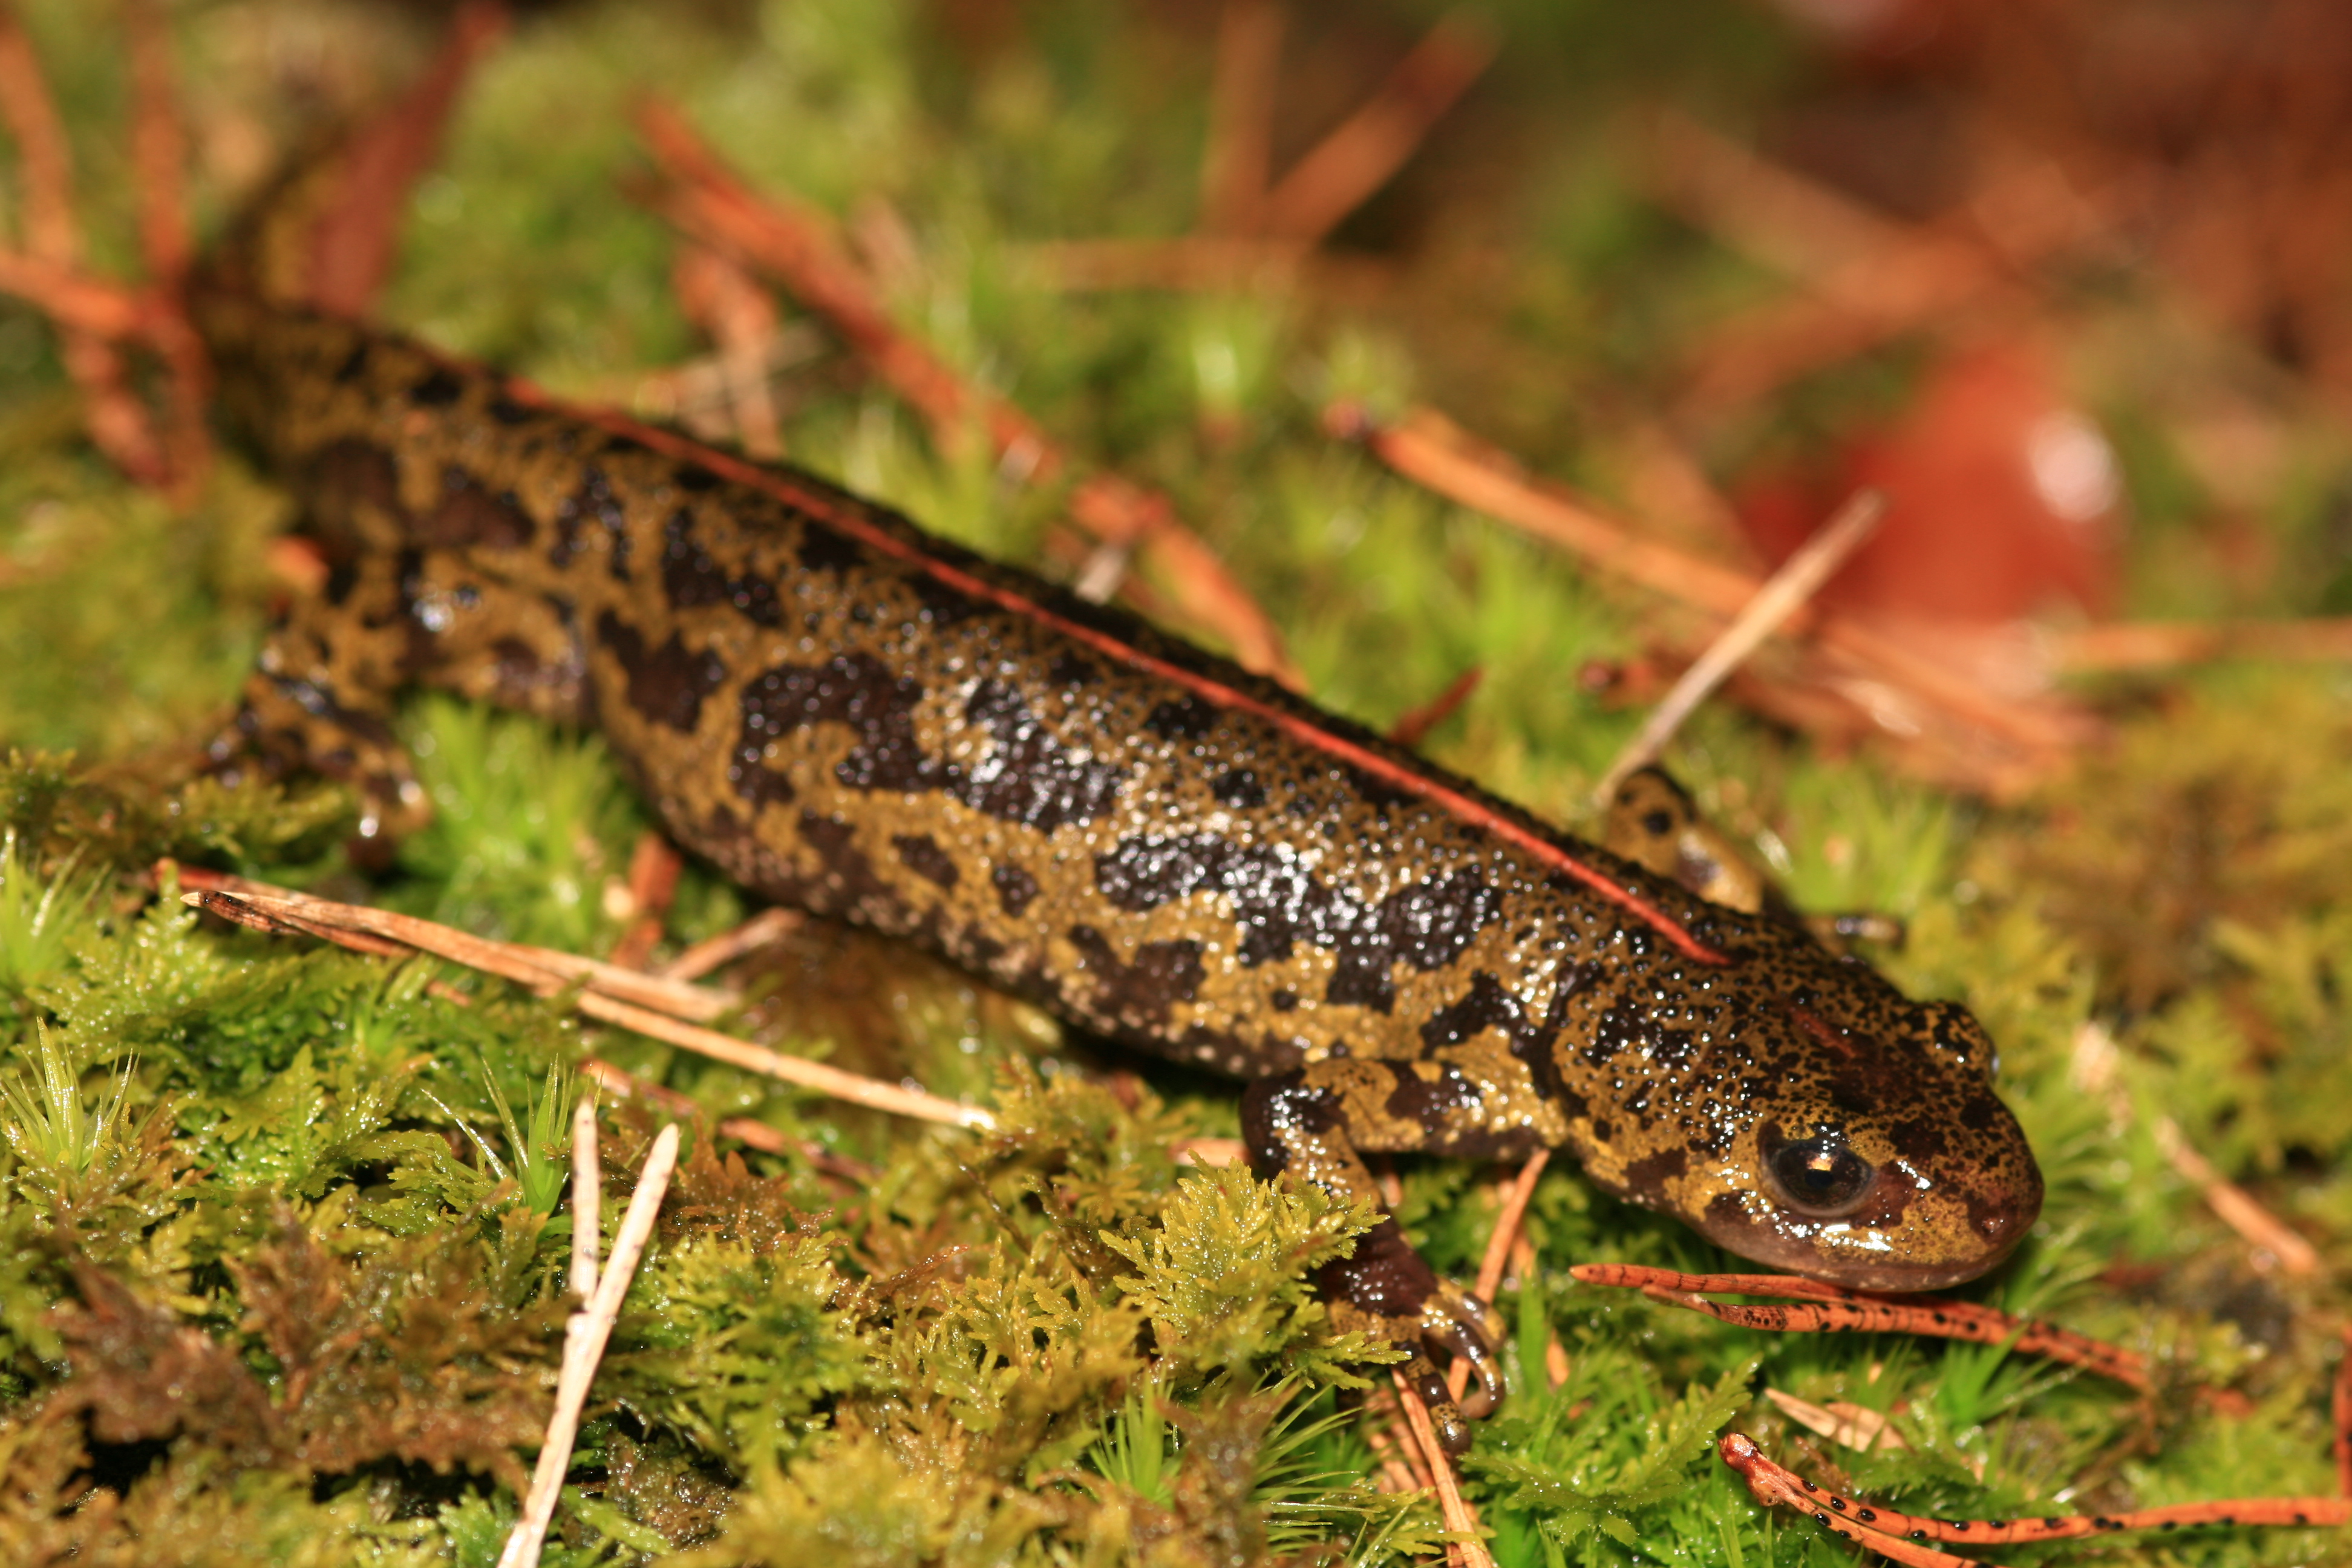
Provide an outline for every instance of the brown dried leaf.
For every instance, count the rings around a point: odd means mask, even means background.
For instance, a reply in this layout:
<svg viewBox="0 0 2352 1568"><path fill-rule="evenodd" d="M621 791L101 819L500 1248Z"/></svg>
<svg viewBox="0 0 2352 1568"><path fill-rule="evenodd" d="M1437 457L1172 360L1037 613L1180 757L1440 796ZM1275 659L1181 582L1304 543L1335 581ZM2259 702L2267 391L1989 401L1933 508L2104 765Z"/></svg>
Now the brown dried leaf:
<svg viewBox="0 0 2352 1568"><path fill-rule="evenodd" d="M116 1277L78 1258L72 1271L84 1304L59 1308L52 1318L74 1370L61 1394L73 1406L89 1411L90 1431L100 1442L131 1443L188 1432L247 1466L268 1466L282 1458L283 1437L279 1415L258 1380L232 1349L184 1322L168 1307L148 1304Z"/></svg>

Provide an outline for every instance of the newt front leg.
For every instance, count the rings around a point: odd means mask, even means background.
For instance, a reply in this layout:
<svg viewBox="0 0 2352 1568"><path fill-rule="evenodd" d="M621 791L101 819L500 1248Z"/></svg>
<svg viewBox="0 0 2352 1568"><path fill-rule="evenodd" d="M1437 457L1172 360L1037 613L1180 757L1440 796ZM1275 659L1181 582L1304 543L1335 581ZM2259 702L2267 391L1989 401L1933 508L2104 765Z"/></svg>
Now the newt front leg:
<svg viewBox="0 0 2352 1568"><path fill-rule="evenodd" d="M1461 1071L1434 1064L1328 1059L1283 1077L1255 1080L1246 1090L1241 1106L1244 1140L1255 1172L1266 1180L1285 1172L1344 1198L1380 1203L1378 1188L1359 1150L1496 1153L1507 1152L1492 1137L1448 1135L1448 1122L1458 1119L1475 1127L1486 1096ZM1388 1341L1413 1353L1404 1369L1450 1452L1463 1452L1471 1438L1465 1419L1488 1415L1505 1393L1495 1351L1501 1335L1486 1303L1431 1270L1390 1215L1360 1239L1353 1254L1325 1265L1318 1279L1337 1327ZM1432 1352L1466 1363L1474 1381L1457 1407Z"/></svg>

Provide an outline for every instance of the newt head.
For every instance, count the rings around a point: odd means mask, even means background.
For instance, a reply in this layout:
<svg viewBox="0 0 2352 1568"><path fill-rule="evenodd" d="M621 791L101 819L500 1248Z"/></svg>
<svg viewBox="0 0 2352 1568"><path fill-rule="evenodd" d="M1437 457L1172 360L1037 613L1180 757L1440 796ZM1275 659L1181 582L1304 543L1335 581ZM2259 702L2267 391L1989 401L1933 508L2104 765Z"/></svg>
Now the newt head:
<svg viewBox="0 0 2352 1568"><path fill-rule="evenodd" d="M1739 1082L1738 1093L1700 1093L1684 1103L1698 1122L1684 1122L1689 1158L1670 1161L1637 1149L1607 1152L1591 1166L1633 1201L1673 1213L1724 1248L1773 1268L1859 1289L1923 1291L1959 1284L1992 1269L2016 1247L2041 1212L2043 1182L2021 1126L1991 1086L1992 1047L1974 1019L1958 1005L1886 1002L1869 1010L1879 1028L1833 1025L1798 1002L1776 996L1745 1017L1737 1047L1748 1070L1713 1077Z"/></svg>

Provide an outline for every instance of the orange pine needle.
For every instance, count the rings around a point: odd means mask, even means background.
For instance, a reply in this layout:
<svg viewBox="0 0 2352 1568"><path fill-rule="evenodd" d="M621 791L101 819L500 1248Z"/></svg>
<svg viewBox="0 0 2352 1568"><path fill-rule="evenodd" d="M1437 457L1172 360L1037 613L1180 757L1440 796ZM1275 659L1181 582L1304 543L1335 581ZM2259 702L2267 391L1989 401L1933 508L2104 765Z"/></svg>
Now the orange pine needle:
<svg viewBox="0 0 2352 1568"><path fill-rule="evenodd" d="M1434 410L1417 409L1392 425L1381 425L1358 405L1340 404L1325 410L1324 426L1334 436L1360 443L1397 473L1451 500L1570 551L1599 568L1715 617L1728 621L1753 599L1762 584L1755 575L1641 535L1562 487L1532 480L1507 457L1476 441ZM1776 635L1809 638L1828 653L1843 657L1952 716L2033 755L2070 749L2090 733L2084 718L2066 707L2007 700L1900 641L1809 603L1790 616Z"/></svg>
<svg viewBox="0 0 2352 1568"><path fill-rule="evenodd" d="M503 35L507 23L505 8L492 0L468 0L457 9L437 56L390 110L366 126L347 150L335 207L322 216L310 238L312 248L309 303L331 314L357 315L365 312L389 274L395 254L408 190L433 163L459 92L474 67Z"/></svg>
<svg viewBox="0 0 2352 1568"><path fill-rule="evenodd" d="M1528 1157L1515 1178L1503 1188L1501 1204L1487 1241L1474 1289L1479 1300L1492 1303L1500 1284L1505 1268L1519 1238L1526 1209L1551 1152L1548 1148L1538 1148ZM1447 1370L1447 1387L1453 1398L1459 1399L1467 1384L1469 1364L1457 1359Z"/></svg>
<svg viewBox="0 0 2352 1568"><path fill-rule="evenodd" d="M1304 243L1317 242L1397 174L1435 124L1483 73L1496 54L1499 40L1488 26L1467 9L1444 15L1394 68L1376 94L1318 142L1264 197L1256 226L1266 235Z"/></svg>
<svg viewBox="0 0 2352 1568"><path fill-rule="evenodd" d="M70 276L79 265L81 237L74 214L70 153L64 128L28 37L12 12L0 7L0 117L18 150L24 230L23 262ZM143 408L127 388L121 354L108 336L74 323L71 318L59 313L60 353L68 374L83 394L85 420L91 440L121 470L142 484L159 485L167 478L167 464Z"/></svg>
<svg viewBox="0 0 2352 1568"><path fill-rule="evenodd" d="M674 109L649 100L637 109L638 130L668 183L651 195L651 205L680 230L771 275L805 306L825 317L881 379L924 417L941 445L950 445L976 426L986 435L1004 472L1025 480L1044 480L1069 468L1069 461L1033 418L1008 400L970 388L955 370L893 323L862 273L839 245L826 216L771 192L755 194L709 149ZM1105 541L1134 540L1161 566L1185 616L1225 637L1241 664L1295 687L1303 683L1270 619L1197 536L1178 522L1165 498L1105 474L1083 483L1071 497L1071 519Z"/></svg>
<svg viewBox="0 0 2352 1568"><path fill-rule="evenodd" d="M1483 667L1471 666L1428 703L1406 711L1390 728L1389 738L1399 745L1416 747L1429 733L1457 711L1476 689L1483 678Z"/></svg>
<svg viewBox="0 0 2352 1568"><path fill-rule="evenodd" d="M1442 1516L1449 1531L1465 1538L1447 1543L1449 1568L1496 1568L1481 1538L1479 1519L1474 1506L1462 1495L1451 1459L1438 1441L1429 1410L1400 1370L1392 1373L1398 1398L1435 1486Z"/></svg>
<svg viewBox="0 0 2352 1568"><path fill-rule="evenodd" d="M2144 1391L2153 1384L2145 1360L2134 1352L2040 1321L2022 1319L1979 1305L1926 1295L1857 1291L1820 1281L1779 1275L1692 1275L1632 1265L1584 1263L1570 1269L1584 1284L1636 1289L1651 1299L1742 1326L1780 1332L1900 1332L1986 1343L2013 1342L2015 1349L2084 1368ZM1797 1299L1801 1305L1738 1305L1708 1301L1700 1292L1752 1294Z"/></svg>
<svg viewBox="0 0 2352 1568"><path fill-rule="evenodd" d="M1215 235L1251 235L1257 229L1269 181L1273 115L1286 20L1277 0L1227 0L1220 17L1211 101L1209 138L1202 160L1202 230Z"/></svg>
<svg viewBox="0 0 2352 1568"><path fill-rule="evenodd" d="M2147 1530L2167 1531L2197 1526L2340 1526L2352 1521L2352 1500L2317 1497L2225 1500L2100 1515L2042 1516L2006 1520L1955 1521L1911 1515L1843 1496L1808 1481L1769 1459L1743 1434L1727 1433L1718 1440L1718 1453L1726 1464L1739 1473L1759 1503L1801 1509L1846 1536L1898 1561L1914 1562L1895 1550L1909 1542L1932 1541L1975 1546L2050 1542ZM1921 1554L1943 1565L1956 1561L1948 1554L1927 1552Z"/></svg>

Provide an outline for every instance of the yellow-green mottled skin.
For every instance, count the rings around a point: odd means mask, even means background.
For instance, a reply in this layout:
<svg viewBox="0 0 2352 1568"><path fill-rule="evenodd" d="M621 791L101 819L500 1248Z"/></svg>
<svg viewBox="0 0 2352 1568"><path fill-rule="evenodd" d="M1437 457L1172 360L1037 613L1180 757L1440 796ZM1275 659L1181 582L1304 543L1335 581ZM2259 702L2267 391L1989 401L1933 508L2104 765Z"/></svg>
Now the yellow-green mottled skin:
<svg viewBox="0 0 2352 1568"><path fill-rule="evenodd" d="M1990 1044L1961 1008L1907 1002L1867 965L1840 959L1787 921L1730 910L1557 832L1344 721L1131 619L927 537L903 520L788 469L757 469L672 436L564 409L395 337L216 290L196 307L231 416L302 500L333 574L325 595L297 606L255 674L234 746L358 780L387 831L414 816L418 795L384 722L391 692L416 681L600 727L672 836L758 893L913 939L1116 1041L1251 1079L1244 1114L1254 1162L1360 1195L1374 1190L1357 1151L1408 1149L1491 1155L1563 1146L1604 1189L1680 1217L1745 1257L1864 1288L1931 1288L1970 1278L2003 1257L2039 1211L2041 1180L2019 1128L1989 1086ZM1389 1223L1324 1279L1341 1320L1466 1355L1491 1384L1480 1308L1431 1276ZM1789 1149L1811 1152L1818 1190L1792 1192Z"/></svg>

